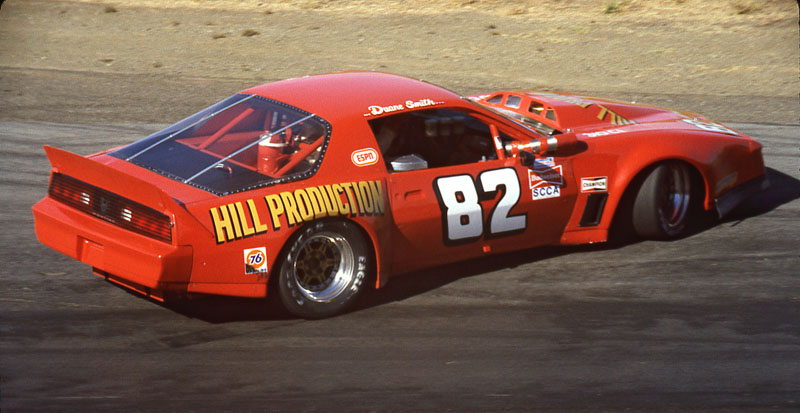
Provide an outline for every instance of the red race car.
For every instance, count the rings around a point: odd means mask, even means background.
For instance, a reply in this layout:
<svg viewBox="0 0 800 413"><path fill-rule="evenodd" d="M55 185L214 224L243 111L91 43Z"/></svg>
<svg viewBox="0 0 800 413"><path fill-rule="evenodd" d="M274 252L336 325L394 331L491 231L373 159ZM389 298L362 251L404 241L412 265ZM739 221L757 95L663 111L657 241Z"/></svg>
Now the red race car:
<svg viewBox="0 0 800 413"><path fill-rule="evenodd" d="M612 228L630 229L643 238L669 239L682 235L692 223L693 211L708 210L723 216L742 200L767 185L760 144L747 136L698 115L567 94L515 91L465 97L424 82L385 73L351 72L290 79L245 90L159 132L132 144L84 157L45 146L52 168L48 195L33 207L39 241L88 265L101 277L159 300L199 293L266 298L268 289L276 291L287 309L298 316L315 319L343 312L367 286L383 287L390 275L489 254L554 244L580 244L606 241Z"/></svg>

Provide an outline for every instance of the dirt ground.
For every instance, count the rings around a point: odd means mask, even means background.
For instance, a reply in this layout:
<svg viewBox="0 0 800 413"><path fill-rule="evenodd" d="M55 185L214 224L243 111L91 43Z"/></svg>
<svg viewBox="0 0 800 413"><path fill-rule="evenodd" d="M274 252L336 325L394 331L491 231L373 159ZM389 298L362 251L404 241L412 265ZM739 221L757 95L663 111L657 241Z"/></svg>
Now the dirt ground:
<svg viewBox="0 0 800 413"><path fill-rule="evenodd" d="M0 10L0 119L87 123L110 122L166 123L177 120L245 87L281 79L317 73L348 70L380 70L421 78L465 94L507 89L572 91L695 111L722 121L800 123L800 37L798 33L798 6L794 0L751 1L743 0L535 0L417 0L372 2L360 0L176 0L59 1L6 0Z"/></svg>

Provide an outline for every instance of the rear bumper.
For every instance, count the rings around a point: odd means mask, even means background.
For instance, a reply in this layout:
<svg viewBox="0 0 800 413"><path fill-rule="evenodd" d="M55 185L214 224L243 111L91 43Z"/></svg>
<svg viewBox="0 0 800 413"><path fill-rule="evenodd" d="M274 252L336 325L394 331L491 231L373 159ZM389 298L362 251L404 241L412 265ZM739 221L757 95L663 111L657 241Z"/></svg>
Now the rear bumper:
<svg viewBox="0 0 800 413"><path fill-rule="evenodd" d="M766 189L769 187L769 181L764 174L735 187L715 200L715 208L720 219L730 212L743 201L757 193Z"/></svg>
<svg viewBox="0 0 800 413"><path fill-rule="evenodd" d="M107 279L112 278L124 286L137 285L139 290L145 289L147 294L159 292L185 292L191 275L192 265L192 246L176 246L125 230L106 222L70 208L46 196L33 207L36 234L40 242L70 257L92 266L95 272Z"/></svg>

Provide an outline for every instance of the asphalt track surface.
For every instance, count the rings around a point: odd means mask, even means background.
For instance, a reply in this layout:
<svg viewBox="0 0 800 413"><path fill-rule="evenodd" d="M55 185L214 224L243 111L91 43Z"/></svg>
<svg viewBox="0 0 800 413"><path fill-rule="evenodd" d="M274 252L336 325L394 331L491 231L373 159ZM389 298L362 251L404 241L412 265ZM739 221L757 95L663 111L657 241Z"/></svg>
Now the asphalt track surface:
<svg viewBox="0 0 800 413"><path fill-rule="evenodd" d="M111 410L448 411L700 410L705 411L795 411L800 408L800 183L799 160L800 125L729 124L762 141L772 187L754 197L719 223L678 241L536 249L432 269L396 278L350 313L322 321L302 321L271 310L260 300L206 298L186 306L166 307L136 296L93 276L89 268L37 243L30 207L45 194L49 167L40 145L49 144L85 154L142 137L159 125L71 125L51 123L1 122L0 157L2 290L0 294L0 408L4 410Z"/></svg>

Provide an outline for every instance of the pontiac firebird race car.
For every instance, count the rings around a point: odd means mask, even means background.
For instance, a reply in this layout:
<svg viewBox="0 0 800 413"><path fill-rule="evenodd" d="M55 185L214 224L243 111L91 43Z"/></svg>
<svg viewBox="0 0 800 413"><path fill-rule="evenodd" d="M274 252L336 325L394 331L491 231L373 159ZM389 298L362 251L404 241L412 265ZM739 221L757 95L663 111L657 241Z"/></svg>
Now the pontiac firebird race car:
<svg viewBox="0 0 800 413"><path fill-rule="evenodd" d="M138 142L84 157L45 145L52 169L48 195L33 207L39 241L90 266L105 279L159 300L201 293L266 298L268 289L276 292L287 309L300 317L317 318L339 314L368 286L383 287L389 275L485 255L551 244L580 244L607 241L612 226L632 229L643 238L666 239L681 236L691 224L694 209L726 214L740 201L767 185L760 144L749 137L698 115L567 94L508 91L466 98L424 82L385 73L353 72L304 77L266 84L239 93Z"/></svg>

